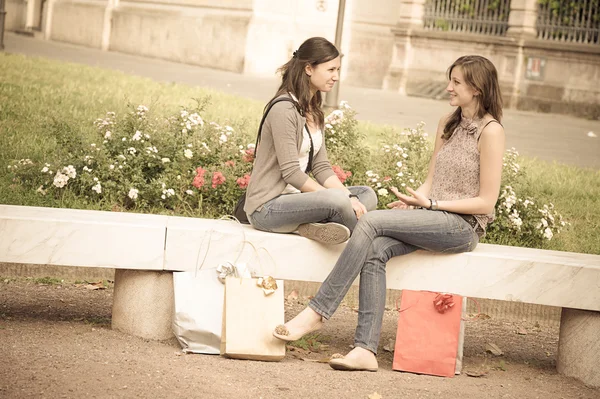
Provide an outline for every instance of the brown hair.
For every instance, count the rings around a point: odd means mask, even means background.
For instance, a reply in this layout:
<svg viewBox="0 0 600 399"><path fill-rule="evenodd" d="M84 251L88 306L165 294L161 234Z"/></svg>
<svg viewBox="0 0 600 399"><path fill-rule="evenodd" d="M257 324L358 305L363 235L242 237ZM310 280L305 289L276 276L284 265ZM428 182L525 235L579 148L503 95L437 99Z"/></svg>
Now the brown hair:
<svg viewBox="0 0 600 399"><path fill-rule="evenodd" d="M487 112L500 123L502 116L502 98L499 85L497 72L494 66L489 60L484 57L475 55L467 55L459 58L448 68L448 78L450 81L452 70L456 67L460 67L464 75L465 83L475 90L479 92L478 101L478 107L475 117L482 118ZM461 121L462 110L459 106L447 120L444 129L443 139L449 139Z"/></svg>
<svg viewBox="0 0 600 399"><path fill-rule="evenodd" d="M310 86L310 79L304 70L307 65L314 67L320 64L331 61L340 55L338 49L330 42L326 39L321 37L313 37L304 41L288 62L280 67L277 71L282 77L282 82L276 94L271 101L275 98L283 94L290 93L296 96L298 100L298 110L304 117L309 111L315 120L322 129L324 123L324 115L321 109L322 99L320 91L317 91L314 96L311 95Z"/></svg>

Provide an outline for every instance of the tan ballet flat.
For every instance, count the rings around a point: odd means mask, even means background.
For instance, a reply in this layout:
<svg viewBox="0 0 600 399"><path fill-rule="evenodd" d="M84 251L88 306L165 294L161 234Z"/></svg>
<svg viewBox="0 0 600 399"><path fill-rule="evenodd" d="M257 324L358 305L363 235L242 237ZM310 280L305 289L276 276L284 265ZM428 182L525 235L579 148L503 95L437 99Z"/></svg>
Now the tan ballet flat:
<svg viewBox="0 0 600 399"><path fill-rule="evenodd" d="M296 341L300 339L304 336L312 332L319 330L324 325L323 321L319 321L314 324L311 328L306 331L292 335L290 335L289 331L285 325L278 325L273 332L273 336L281 340L288 342Z"/></svg>
<svg viewBox="0 0 600 399"><path fill-rule="evenodd" d="M367 371L374 372L378 371L378 364L376 360L372 361L360 361L351 359L347 359L343 356L338 354L334 354L329 362L330 367L336 370L349 371Z"/></svg>

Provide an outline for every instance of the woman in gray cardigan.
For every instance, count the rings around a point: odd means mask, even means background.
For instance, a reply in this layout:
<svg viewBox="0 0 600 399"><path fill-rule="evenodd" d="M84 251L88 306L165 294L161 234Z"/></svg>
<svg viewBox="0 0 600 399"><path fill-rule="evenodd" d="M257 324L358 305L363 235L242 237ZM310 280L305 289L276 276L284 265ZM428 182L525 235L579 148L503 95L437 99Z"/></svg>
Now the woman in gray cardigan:
<svg viewBox="0 0 600 399"><path fill-rule="evenodd" d="M282 74L282 82L276 94L264 110L267 114L262 127L251 179L247 189L245 211L252 226L257 229L276 233L291 233L296 231L303 236L326 244L338 244L347 240L360 217L368 211L376 208L377 198L371 187L345 187L333 171L328 158L323 135L324 125L324 115L321 109L322 99L321 92L329 92L339 78L340 56L336 47L324 38L314 37L307 40L293 53L293 57L277 71Z"/></svg>

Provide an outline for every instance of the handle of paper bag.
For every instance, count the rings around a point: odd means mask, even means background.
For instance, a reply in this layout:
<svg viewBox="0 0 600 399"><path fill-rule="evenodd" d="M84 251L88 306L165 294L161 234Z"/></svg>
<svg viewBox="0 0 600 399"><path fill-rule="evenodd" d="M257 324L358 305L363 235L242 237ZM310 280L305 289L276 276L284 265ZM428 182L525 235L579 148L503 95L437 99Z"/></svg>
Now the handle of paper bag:
<svg viewBox="0 0 600 399"><path fill-rule="evenodd" d="M196 260L195 269L195 278L198 272L203 269L206 258L207 258L212 240L212 235L214 232L214 228L211 227L203 237L198 249ZM244 243L247 242L243 228L241 230L243 239L242 241L243 245L234 262L234 266L241 256L243 252L244 248ZM201 263L199 264L201 250L205 240L208 235L208 243L206 251L204 252L204 256ZM232 220L237 222L241 228L241 224L238 219L230 215L226 215L217 220Z"/></svg>

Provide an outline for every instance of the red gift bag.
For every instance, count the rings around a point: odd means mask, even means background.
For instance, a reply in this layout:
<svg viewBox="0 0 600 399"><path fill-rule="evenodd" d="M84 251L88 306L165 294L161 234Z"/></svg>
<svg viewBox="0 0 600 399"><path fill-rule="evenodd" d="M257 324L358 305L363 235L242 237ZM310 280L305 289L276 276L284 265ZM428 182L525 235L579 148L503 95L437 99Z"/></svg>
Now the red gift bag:
<svg viewBox="0 0 600 399"><path fill-rule="evenodd" d="M455 373L461 323L462 307L462 296L423 291L402 290L393 364L393 370L448 377L453 377Z"/></svg>

